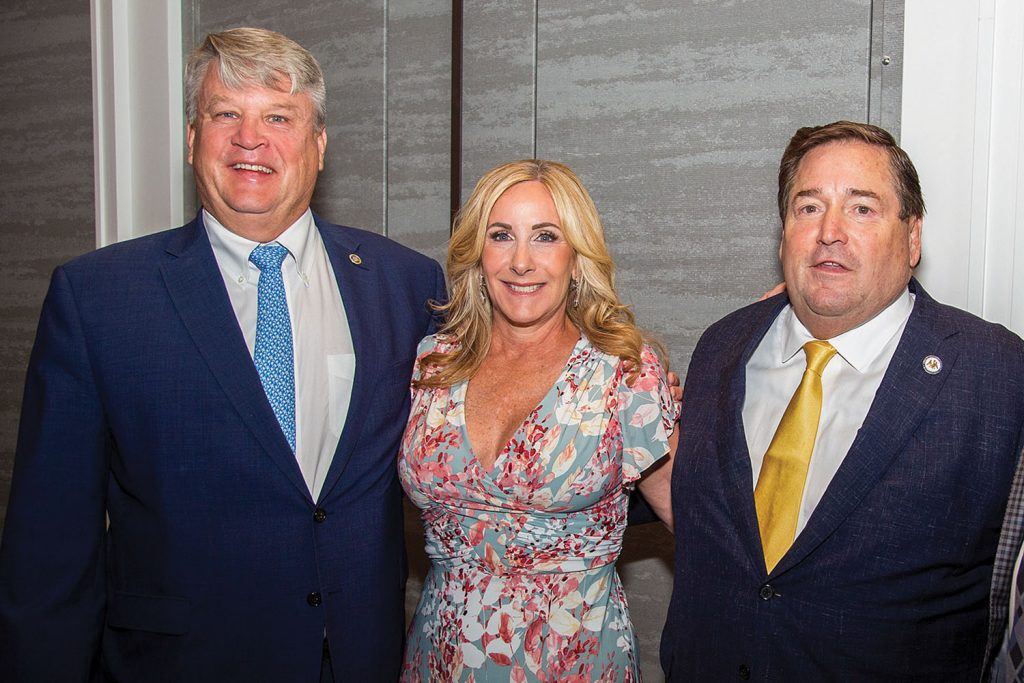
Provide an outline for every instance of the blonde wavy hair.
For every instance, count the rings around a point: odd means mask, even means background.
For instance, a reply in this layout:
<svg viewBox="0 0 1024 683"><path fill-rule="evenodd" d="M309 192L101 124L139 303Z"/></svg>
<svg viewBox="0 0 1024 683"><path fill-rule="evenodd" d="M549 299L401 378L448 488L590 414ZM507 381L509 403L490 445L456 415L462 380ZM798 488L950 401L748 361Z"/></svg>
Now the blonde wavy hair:
<svg viewBox="0 0 1024 683"><path fill-rule="evenodd" d="M420 387L448 386L472 377L479 368L489 349L492 329L491 303L481 285L482 275L481 260L489 216L498 198L512 186L522 182L539 181L549 190L560 220L563 235L575 253L579 305L566 304L567 315L598 350L617 356L625 362L630 373L629 382L635 381L641 367L641 350L646 338L636 326L633 312L620 302L614 286L614 265L608 251L600 218L592 199L574 172L563 164L547 160L527 159L504 164L485 173L456 217L447 257L449 301L434 308L444 314L446 321L438 333L455 344L452 350L431 352L420 360Z"/></svg>

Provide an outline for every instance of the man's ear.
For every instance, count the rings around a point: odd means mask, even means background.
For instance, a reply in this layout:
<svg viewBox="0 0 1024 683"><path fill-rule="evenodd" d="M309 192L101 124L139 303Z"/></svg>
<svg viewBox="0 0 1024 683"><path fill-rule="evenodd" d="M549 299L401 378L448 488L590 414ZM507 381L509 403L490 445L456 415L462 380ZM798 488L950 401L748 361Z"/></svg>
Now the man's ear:
<svg viewBox="0 0 1024 683"><path fill-rule="evenodd" d="M191 166L193 162L193 153L196 130L194 125L190 123L187 127L187 161Z"/></svg>
<svg viewBox="0 0 1024 683"><path fill-rule="evenodd" d="M919 263L921 255L921 235L923 222L921 217L912 217L909 221L909 244L910 260L909 265L911 269L915 268Z"/></svg>
<svg viewBox="0 0 1024 683"><path fill-rule="evenodd" d="M319 159L318 170L322 171L324 168L325 153L327 145L327 140L326 125L317 135L317 144L319 152Z"/></svg>

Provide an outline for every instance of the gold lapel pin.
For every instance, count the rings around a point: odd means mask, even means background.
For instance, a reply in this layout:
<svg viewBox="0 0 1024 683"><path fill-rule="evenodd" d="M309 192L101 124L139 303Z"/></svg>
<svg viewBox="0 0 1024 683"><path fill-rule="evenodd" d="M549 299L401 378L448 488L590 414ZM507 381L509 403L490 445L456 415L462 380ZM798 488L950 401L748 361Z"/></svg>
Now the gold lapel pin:
<svg viewBox="0 0 1024 683"><path fill-rule="evenodd" d="M934 355L928 355L923 359L922 364L925 371L929 374L935 375L941 371L942 365L940 358Z"/></svg>
<svg viewBox="0 0 1024 683"><path fill-rule="evenodd" d="M358 254L352 253L349 255L349 259L353 264L358 265L362 265L362 259Z"/></svg>

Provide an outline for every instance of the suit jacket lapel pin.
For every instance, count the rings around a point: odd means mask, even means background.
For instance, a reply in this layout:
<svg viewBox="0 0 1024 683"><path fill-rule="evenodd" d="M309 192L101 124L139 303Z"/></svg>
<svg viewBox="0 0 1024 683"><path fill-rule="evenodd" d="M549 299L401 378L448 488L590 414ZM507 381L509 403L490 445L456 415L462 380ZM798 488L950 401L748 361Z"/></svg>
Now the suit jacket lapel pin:
<svg viewBox="0 0 1024 683"><path fill-rule="evenodd" d="M362 264L362 259L358 254L354 253L350 253L349 258L350 262L357 266Z"/></svg>
<svg viewBox="0 0 1024 683"><path fill-rule="evenodd" d="M923 359L922 364L924 369L928 374L935 375L941 371L942 367L941 359L937 356L933 355L928 355Z"/></svg>

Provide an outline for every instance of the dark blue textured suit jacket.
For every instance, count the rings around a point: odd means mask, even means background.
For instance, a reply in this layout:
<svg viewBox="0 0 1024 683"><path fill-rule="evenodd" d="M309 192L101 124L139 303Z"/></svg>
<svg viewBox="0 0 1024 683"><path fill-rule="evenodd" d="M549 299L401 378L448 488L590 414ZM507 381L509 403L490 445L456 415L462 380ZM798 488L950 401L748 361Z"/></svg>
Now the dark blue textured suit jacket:
<svg viewBox="0 0 1024 683"><path fill-rule="evenodd" d="M673 500L677 546L674 590L662 642L662 664L671 681L910 681L978 681L988 634L989 584L1004 510L1020 448L1024 421L1024 343L1005 329L934 301L912 280L917 303L856 440L802 533L771 574L766 573L755 514L752 472L742 425L746 362L787 300L784 295L743 308L710 327L693 353L686 381L680 443L673 471ZM926 373L921 361L931 354L941 358L941 372Z"/></svg>
<svg viewBox="0 0 1024 683"><path fill-rule="evenodd" d="M98 250L55 270L28 370L12 490L0 554L0 681L71 681L99 677L127 681L316 681L319 675L323 634L328 635L339 681L382 681L396 678L401 654L405 573L401 502L395 459L408 411L410 378L417 342L434 327L425 301L444 296L443 274L436 262L374 234L317 221L342 294L357 358L350 412L319 501L313 501L267 400L238 325L200 218L185 227Z"/></svg>

